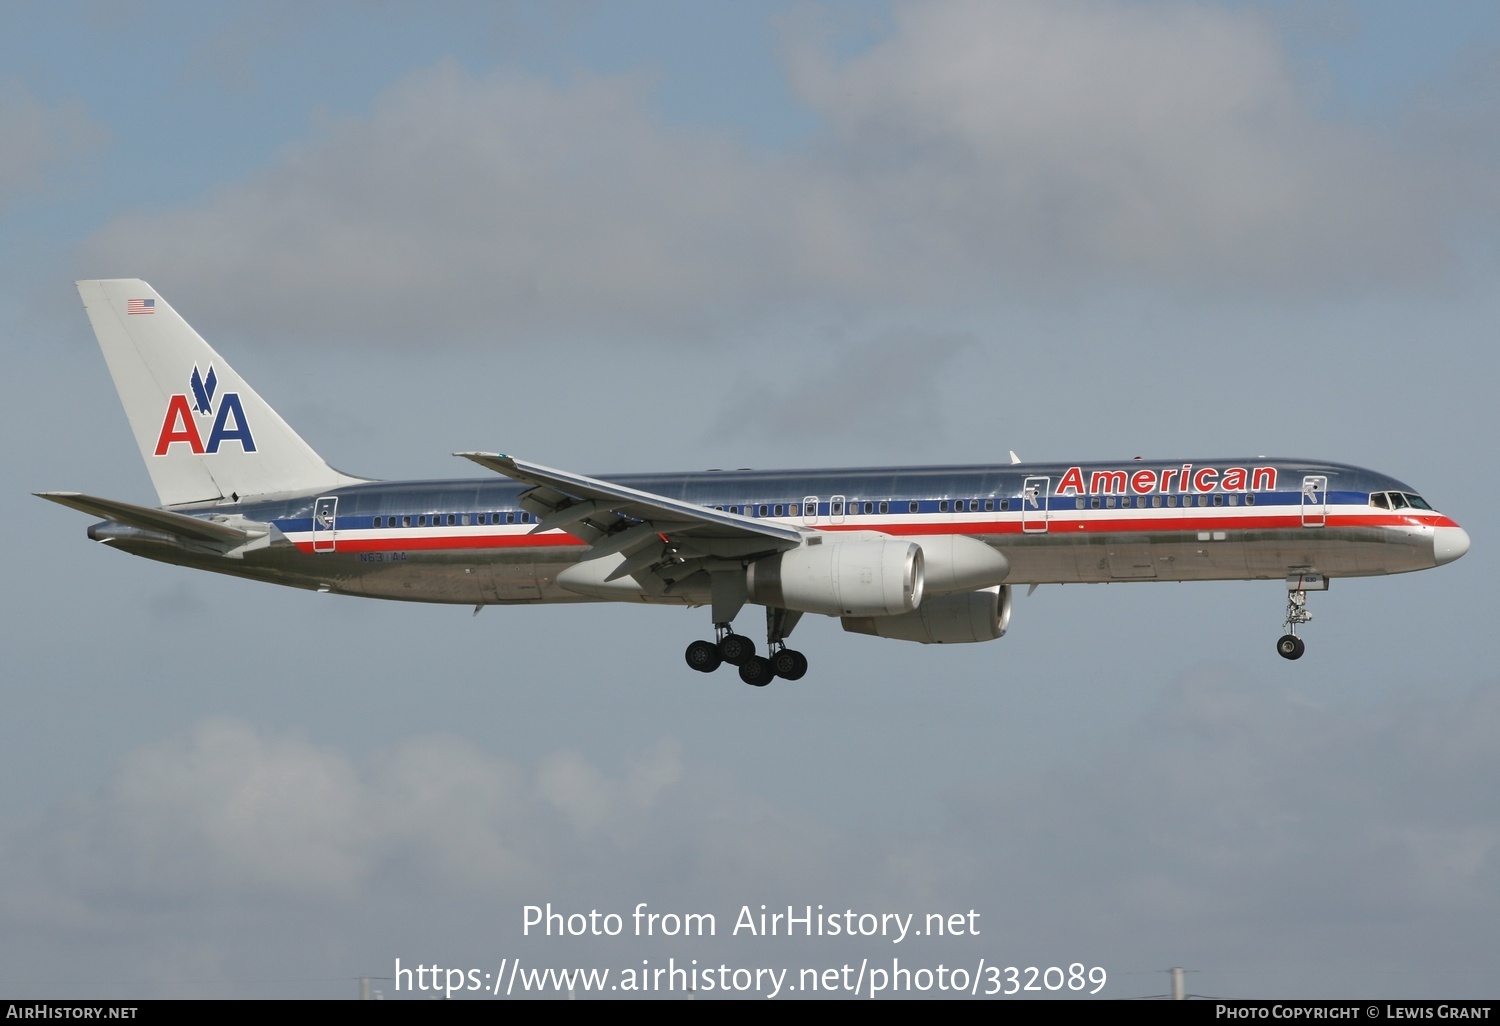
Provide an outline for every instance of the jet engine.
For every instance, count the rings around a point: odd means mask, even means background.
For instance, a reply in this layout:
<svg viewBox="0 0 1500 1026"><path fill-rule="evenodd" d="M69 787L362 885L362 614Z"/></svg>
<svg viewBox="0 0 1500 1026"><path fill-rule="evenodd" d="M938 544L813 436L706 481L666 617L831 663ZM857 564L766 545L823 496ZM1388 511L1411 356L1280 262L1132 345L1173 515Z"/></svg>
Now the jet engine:
<svg viewBox="0 0 1500 1026"><path fill-rule="evenodd" d="M968 643L995 640L1006 634L1011 611L1011 591L1007 584L967 593L934 597L922 603L919 609L899 615L883 616L844 616L841 621L846 631L926 644Z"/></svg>
<svg viewBox="0 0 1500 1026"><path fill-rule="evenodd" d="M746 587L752 601L769 606L839 616L890 618L910 613L921 605L924 586L924 558L920 545L895 539L834 541L816 536L798 548L758 560L746 568Z"/></svg>

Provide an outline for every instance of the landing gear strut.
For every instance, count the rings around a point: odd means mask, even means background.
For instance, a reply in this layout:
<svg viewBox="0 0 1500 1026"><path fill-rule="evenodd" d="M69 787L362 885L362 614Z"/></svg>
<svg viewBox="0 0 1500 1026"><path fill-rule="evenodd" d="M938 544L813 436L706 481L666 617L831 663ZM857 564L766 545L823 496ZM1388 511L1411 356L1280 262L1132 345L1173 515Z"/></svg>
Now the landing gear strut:
<svg viewBox="0 0 1500 1026"><path fill-rule="evenodd" d="M1312 621L1312 614L1307 608L1307 590L1327 590L1328 578L1315 574L1301 574L1287 577L1288 601L1284 627L1285 633L1277 642L1277 653L1287 660L1295 660L1301 657L1305 650L1305 643L1297 634L1298 626Z"/></svg>
<svg viewBox="0 0 1500 1026"><path fill-rule="evenodd" d="M689 667L700 672L712 672L724 664L737 666L741 680L754 687L764 687L777 677L796 681L806 674L809 662L801 653L786 647L784 640L800 618L800 613L777 608L767 608L767 633L769 656L757 656L754 642L748 637L734 633L730 622L715 623L715 641L697 640L687 647L685 659Z"/></svg>

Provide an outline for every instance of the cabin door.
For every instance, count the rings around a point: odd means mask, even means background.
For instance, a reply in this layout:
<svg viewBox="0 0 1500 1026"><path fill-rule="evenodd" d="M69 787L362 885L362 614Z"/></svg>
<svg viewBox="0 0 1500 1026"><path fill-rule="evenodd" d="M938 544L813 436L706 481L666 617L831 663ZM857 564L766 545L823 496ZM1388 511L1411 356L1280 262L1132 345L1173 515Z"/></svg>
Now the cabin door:
<svg viewBox="0 0 1500 1026"><path fill-rule="evenodd" d="M1021 499L1021 520L1023 533L1046 533L1048 529L1048 512L1047 505L1050 488L1050 477L1027 477L1024 483Z"/></svg>
<svg viewBox="0 0 1500 1026"><path fill-rule="evenodd" d="M335 550L335 533L337 497L321 497L316 500L313 518L313 552L331 552Z"/></svg>
<svg viewBox="0 0 1500 1026"><path fill-rule="evenodd" d="M1310 475L1304 477L1301 496L1301 506L1302 526L1307 527L1326 527L1328 507L1327 476Z"/></svg>

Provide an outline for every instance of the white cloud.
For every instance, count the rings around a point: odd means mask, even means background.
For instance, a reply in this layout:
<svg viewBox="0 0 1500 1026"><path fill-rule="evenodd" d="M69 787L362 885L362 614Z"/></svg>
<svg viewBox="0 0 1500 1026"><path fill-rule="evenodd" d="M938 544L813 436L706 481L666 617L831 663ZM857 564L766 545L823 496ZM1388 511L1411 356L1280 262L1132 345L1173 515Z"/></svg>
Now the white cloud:
<svg viewBox="0 0 1500 1026"><path fill-rule="evenodd" d="M670 741L641 749L617 770L565 749L524 767L448 736L413 737L365 758L220 719L130 753L100 792L0 833L0 943L29 953L12 972L33 972L67 952L84 980L121 972L157 993L183 993L186 970L210 993L233 993L258 964L283 960L318 978L352 962L378 966L423 938L428 960L451 948L471 959L490 949L561 958L556 940L525 948L518 933L521 905L548 902L626 912L636 903L729 916L743 903L823 902L884 911L982 910L985 944L1024 944L1034 958L1103 959L1115 973L1183 962L1201 970L1269 973L1251 984L1227 974L1208 984L1215 993L1292 995L1348 992L1349 973L1370 965L1407 965L1377 988L1396 995L1466 996L1490 975L1430 977L1434 964L1466 965L1464 952L1493 950L1500 892L1494 733L1500 726L1500 702L1491 688L1466 696L1401 695L1352 713L1204 672L1176 682L1134 728L1069 767L944 787L937 816L904 807L840 833L756 798L712 766L686 764ZM729 948L696 946L694 955L843 958L872 952L827 940L764 949L720 936ZM593 951L591 964L626 964L644 949L626 942ZM1324 975L1305 981L1296 970L1313 958Z"/></svg>
<svg viewBox="0 0 1500 1026"><path fill-rule="evenodd" d="M663 741L628 758L622 772L605 771L577 751L559 750L529 770L451 736L416 736L363 760L297 738L268 735L239 720L210 719L180 735L131 751L99 794L61 807L33 844L8 850L13 871L27 849L39 857L27 870L49 878L71 901L100 891L129 892L144 900L204 900L217 891L346 902L397 873L408 887L484 897L553 886L576 875L613 877L615 863L655 843L661 826L684 813L717 823L725 837L687 839L689 849L737 850L720 868L749 869L769 840L755 840L744 824L720 820L711 812L721 796L703 787L709 778L700 772L689 779L676 745Z"/></svg>
<svg viewBox="0 0 1500 1026"><path fill-rule="evenodd" d="M879 208L902 212L880 242L922 254L947 273L969 266L974 288L990 277L1052 289L1090 279L1204 285L1230 290L1327 286L1428 273L1438 255L1442 205L1433 171L1351 129L1319 120L1314 100L1299 88L1282 45L1260 14L1192 4L962 2L899 5L891 37L859 56L839 61L807 46L794 50L794 79L828 121L836 163L865 189L856 194L874 224Z"/></svg>
<svg viewBox="0 0 1500 1026"><path fill-rule="evenodd" d="M500 73L477 77L449 61L392 85L368 116L331 123L267 167L179 209L119 217L85 245L81 274L140 275L229 319L304 338L334 335L426 346L456 338L520 344L579 338L706 338L808 309L986 308L1001 298L1064 294L1111 284L1295 295L1429 280L1446 261L1442 236L1456 208L1484 194L1472 166L1461 189L1438 151L1414 158L1355 128L1326 122L1292 73L1282 44L1257 14L1190 4L950 3L899 5L890 35L860 55L841 60L793 31L787 60L795 88L822 118L823 131L800 152L762 153L703 129L671 128L652 112L646 79L580 77L566 86Z"/></svg>
<svg viewBox="0 0 1500 1026"><path fill-rule="evenodd" d="M441 344L451 336L527 340L543 327L551 331L610 323L622 330L701 323L711 305L744 301L766 277L784 277L767 246L760 260L744 258L762 235L760 206L775 190L762 180L768 175L728 142L671 133L646 114L639 79L583 79L568 88L502 75L479 80L447 61L391 87L368 118L339 123L285 155L278 164L182 210L120 218L94 238L84 262L98 272L157 276L159 288L188 286L234 318L291 325L302 331L399 338L415 345ZM748 279L726 288L730 267L751 268Z"/></svg>

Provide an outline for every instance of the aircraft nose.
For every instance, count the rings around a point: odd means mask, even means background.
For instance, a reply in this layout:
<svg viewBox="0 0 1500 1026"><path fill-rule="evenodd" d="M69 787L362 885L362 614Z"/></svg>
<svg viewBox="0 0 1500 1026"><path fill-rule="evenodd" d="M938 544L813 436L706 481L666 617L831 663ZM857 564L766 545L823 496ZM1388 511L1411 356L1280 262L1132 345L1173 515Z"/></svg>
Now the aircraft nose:
<svg viewBox="0 0 1500 1026"><path fill-rule="evenodd" d="M1434 558L1436 565L1442 565L1453 561L1461 557L1470 549L1470 537L1460 526L1437 527L1434 532Z"/></svg>

